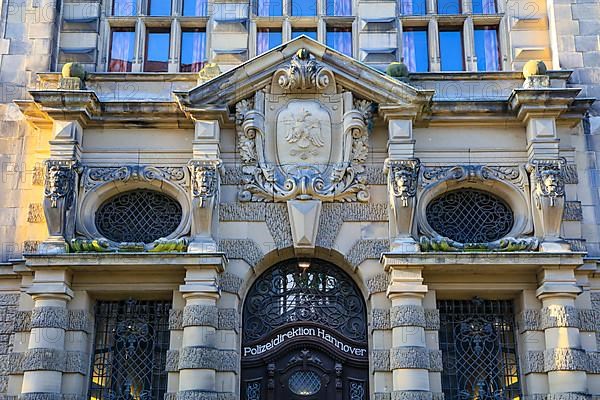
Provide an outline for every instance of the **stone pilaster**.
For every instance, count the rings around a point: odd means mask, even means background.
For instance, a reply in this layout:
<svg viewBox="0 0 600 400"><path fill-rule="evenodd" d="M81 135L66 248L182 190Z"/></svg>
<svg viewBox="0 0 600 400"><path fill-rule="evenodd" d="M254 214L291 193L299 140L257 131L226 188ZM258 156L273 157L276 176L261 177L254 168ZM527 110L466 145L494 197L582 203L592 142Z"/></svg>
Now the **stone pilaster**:
<svg viewBox="0 0 600 400"><path fill-rule="evenodd" d="M182 313L181 324L183 330L181 350L176 354L171 351L170 358L177 357L177 362L179 373L179 391L177 395L179 399L217 399L216 374L228 360L231 355L220 351L216 348L216 332L218 325L218 316L217 301L221 295L217 282L218 275L223 269L223 258L217 255L206 257L201 265L187 266L186 271L185 284L179 287L185 301L185 306Z"/></svg>
<svg viewBox="0 0 600 400"><path fill-rule="evenodd" d="M540 328L544 331L545 343L545 349L543 353L543 371L548 374L548 397L553 398L563 398L567 396L574 399L584 399L587 392L587 354L582 350L579 326L579 316L575 306L575 300L581 290L577 285L573 269L544 268L540 273L540 285L536 292L538 299L542 301L542 308L540 312Z"/></svg>
<svg viewBox="0 0 600 400"><path fill-rule="evenodd" d="M27 292L32 296L34 303L31 318L31 329L27 351L23 356L22 367L24 372L20 398L27 399L39 398L52 399L60 399L62 391L62 380L67 364L67 359L73 357L65 348L65 335L69 322L69 314L67 308L67 302L74 296L70 288L70 275L65 269L39 270L35 272L33 283Z"/></svg>
<svg viewBox="0 0 600 400"><path fill-rule="evenodd" d="M390 314L390 322L392 329L392 347L390 351L390 366L393 377L392 399L412 398L417 399L431 399L429 375L430 358L426 343L425 332L426 321L423 300L427 290L427 286L423 285L422 267L408 267L400 265L395 265L394 253L387 253L383 257L385 267L390 273L390 283L387 293L392 303Z"/></svg>

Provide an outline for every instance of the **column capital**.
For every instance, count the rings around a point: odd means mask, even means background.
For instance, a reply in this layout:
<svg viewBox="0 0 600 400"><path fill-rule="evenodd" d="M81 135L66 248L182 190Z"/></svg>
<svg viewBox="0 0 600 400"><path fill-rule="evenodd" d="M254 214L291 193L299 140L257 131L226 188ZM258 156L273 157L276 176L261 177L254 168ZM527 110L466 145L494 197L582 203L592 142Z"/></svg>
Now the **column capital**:
<svg viewBox="0 0 600 400"><path fill-rule="evenodd" d="M27 289L26 293L32 296L33 300L56 299L70 301L74 296L74 294L70 287L71 281L71 273L66 269L55 269L49 270L41 269L35 271L32 285Z"/></svg>
<svg viewBox="0 0 600 400"><path fill-rule="evenodd" d="M226 260L224 256L218 257L215 256L206 258L205 263L195 265L185 266L186 271L185 282L178 290L183 293L184 298L218 298L220 295L220 289L218 283L218 279L219 273L223 272Z"/></svg>
<svg viewBox="0 0 600 400"><path fill-rule="evenodd" d="M574 273L575 269L574 267L570 268L544 267L538 274L539 286L536 292L536 297L541 300L552 298L564 298L575 299L583 290L577 285L577 281Z"/></svg>
<svg viewBox="0 0 600 400"><path fill-rule="evenodd" d="M390 283L388 287L387 294L388 298L393 299L410 297L423 298L428 291L428 287L423 285L422 266L410 266L394 264L394 260L398 254L394 253L388 253L383 255L384 268L390 273Z"/></svg>

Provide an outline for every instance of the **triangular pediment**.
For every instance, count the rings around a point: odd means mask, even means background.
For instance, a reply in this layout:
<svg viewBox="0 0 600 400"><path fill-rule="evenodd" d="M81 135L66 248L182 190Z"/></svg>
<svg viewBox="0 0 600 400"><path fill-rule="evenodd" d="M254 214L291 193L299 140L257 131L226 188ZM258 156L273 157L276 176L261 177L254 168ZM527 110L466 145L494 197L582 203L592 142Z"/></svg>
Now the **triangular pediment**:
<svg viewBox="0 0 600 400"><path fill-rule="evenodd" d="M412 110L412 115L418 115L430 103L434 91L419 89L393 78L367 65L334 50L306 36L301 36L291 41L285 43L185 92L175 92L176 97L181 106L188 110L231 109L237 103L270 86L275 75L283 69L289 68L298 51L304 49L317 64L334 75L336 90L352 92L354 96L372 101L382 107L394 107L402 106Z"/></svg>

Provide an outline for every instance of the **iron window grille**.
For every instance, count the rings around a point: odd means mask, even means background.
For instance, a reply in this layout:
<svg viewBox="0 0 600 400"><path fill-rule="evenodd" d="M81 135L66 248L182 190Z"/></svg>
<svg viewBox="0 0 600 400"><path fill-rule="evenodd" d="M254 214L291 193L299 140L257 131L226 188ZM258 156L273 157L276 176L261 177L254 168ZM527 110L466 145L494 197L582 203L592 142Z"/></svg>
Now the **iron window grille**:
<svg viewBox="0 0 600 400"><path fill-rule="evenodd" d="M285 324L306 321L323 324L356 341L366 341L366 315L364 302L358 289L350 277L334 265L321 260L312 262L309 268L303 270L299 268L298 261L293 259L278 264L263 274L253 285L245 301L243 320L245 342L257 340L266 336L274 329Z"/></svg>
<svg viewBox="0 0 600 400"><path fill-rule="evenodd" d="M440 314L440 323L439 339L443 358L442 389L446 399L461 400L492 400L521 398L517 347L515 338L513 305L511 301L497 301L476 299L470 301L452 300L437 301Z"/></svg>
<svg viewBox="0 0 600 400"><path fill-rule="evenodd" d="M91 381L88 398L98 400L163 400L167 385L166 358L170 338L168 322L171 305L170 301L144 301L129 300L125 301L101 301L96 304L95 313L95 336L94 353L91 370Z"/></svg>
<svg viewBox="0 0 600 400"><path fill-rule="evenodd" d="M492 242L506 236L511 230L514 224L514 216L510 207L500 198L490 193L473 189L460 189L447 192L431 201L426 208L426 215L427 221L433 230L440 235L462 243L469 243Z"/></svg>
<svg viewBox="0 0 600 400"><path fill-rule="evenodd" d="M142 189L125 192L111 198L100 206L95 215L95 224L100 233L108 239L117 242L137 242L150 243L160 238L168 236L176 230L182 219L182 209L180 204L174 199L160 192Z"/></svg>

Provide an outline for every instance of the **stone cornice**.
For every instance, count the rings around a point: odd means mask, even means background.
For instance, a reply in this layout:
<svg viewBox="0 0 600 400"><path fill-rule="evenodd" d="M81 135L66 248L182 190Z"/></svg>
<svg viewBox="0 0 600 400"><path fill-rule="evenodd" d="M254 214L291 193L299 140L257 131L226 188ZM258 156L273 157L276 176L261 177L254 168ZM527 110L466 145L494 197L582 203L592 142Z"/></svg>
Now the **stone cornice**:
<svg viewBox="0 0 600 400"><path fill-rule="evenodd" d="M568 110L570 105L581 92L581 88L553 88L533 89L515 88L507 101L516 115L517 119L526 123L528 119L533 117L552 118L558 118L560 115Z"/></svg>
<svg viewBox="0 0 600 400"><path fill-rule="evenodd" d="M178 271L183 272L184 268L191 265L199 267L216 268L217 272L221 272L227 260L223 253L200 254L182 253L162 253L158 254L140 253L75 253L54 255L34 254L25 255L26 266L33 270L48 268L65 268L78 271L136 271L151 270L156 272L163 271Z"/></svg>
<svg viewBox="0 0 600 400"><path fill-rule="evenodd" d="M514 252L509 253L485 252L451 253L443 252L430 252L426 253L410 253L406 254L394 253L384 253L381 258L386 270L394 267L401 268L421 267L427 270L441 269L447 271L450 266L453 272L464 272L474 268L481 272L487 271L491 272L494 268L506 272L510 267L521 271L528 270L535 271L543 267L575 268L583 264L583 257L586 253L571 252L567 253Z"/></svg>
<svg viewBox="0 0 600 400"><path fill-rule="evenodd" d="M35 103L41 113L47 115L49 119L67 121L77 121L83 126L87 126L87 123L96 115L100 114L100 102L95 92L87 90L32 90L28 92L32 96Z"/></svg>

